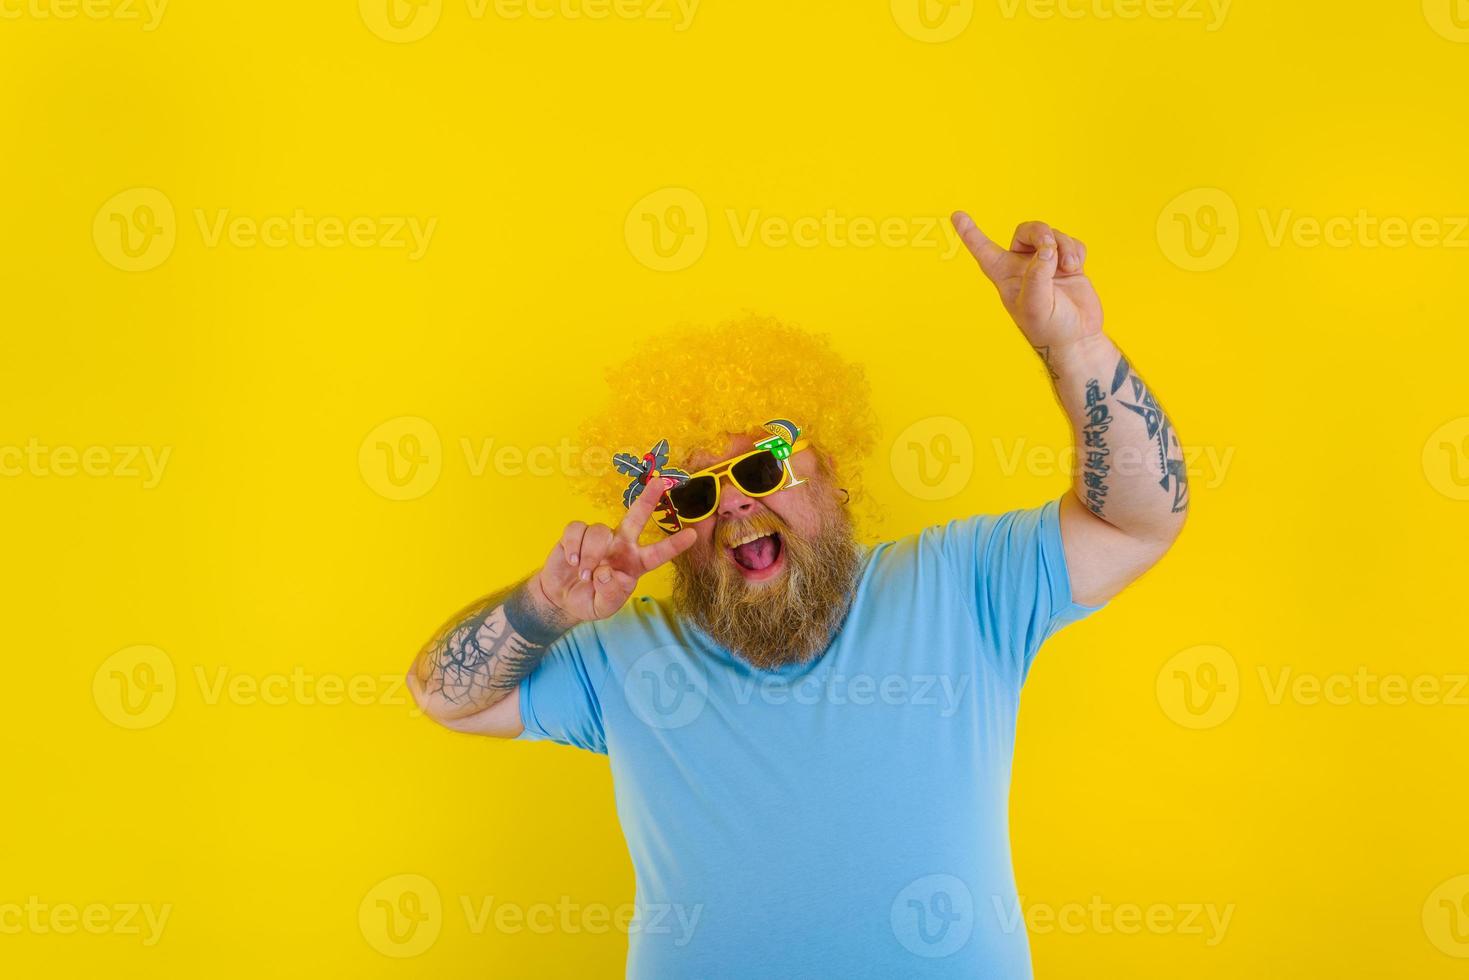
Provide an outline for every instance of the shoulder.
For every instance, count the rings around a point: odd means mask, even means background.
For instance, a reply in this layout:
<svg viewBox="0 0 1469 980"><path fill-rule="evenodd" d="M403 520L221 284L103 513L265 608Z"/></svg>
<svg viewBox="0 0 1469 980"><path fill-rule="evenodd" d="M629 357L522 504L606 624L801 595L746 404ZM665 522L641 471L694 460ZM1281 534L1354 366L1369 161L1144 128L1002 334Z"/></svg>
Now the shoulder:
<svg viewBox="0 0 1469 980"><path fill-rule="evenodd" d="M585 657L603 661L610 667L624 664L653 649L681 641L688 628L669 600L647 595L635 595L614 615L606 619L580 624L566 635Z"/></svg>

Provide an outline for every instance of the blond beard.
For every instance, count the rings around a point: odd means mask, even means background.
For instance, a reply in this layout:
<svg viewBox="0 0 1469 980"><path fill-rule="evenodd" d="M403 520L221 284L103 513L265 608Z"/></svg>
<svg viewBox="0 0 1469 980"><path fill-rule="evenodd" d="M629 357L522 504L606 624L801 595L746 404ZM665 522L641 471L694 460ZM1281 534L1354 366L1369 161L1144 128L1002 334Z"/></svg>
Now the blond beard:
<svg viewBox="0 0 1469 980"><path fill-rule="evenodd" d="M725 559L722 546L715 544L713 553L697 557L688 552L675 559L674 603L715 641L760 670L808 661L826 649L841 626L852 601L859 563L859 554L850 519L844 508L834 508L820 530L809 537L797 535L783 519L768 511L746 520L726 521L714 541L734 539L746 532L778 531L785 565L778 577L762 583L748 583L733 562Z"/></svg>

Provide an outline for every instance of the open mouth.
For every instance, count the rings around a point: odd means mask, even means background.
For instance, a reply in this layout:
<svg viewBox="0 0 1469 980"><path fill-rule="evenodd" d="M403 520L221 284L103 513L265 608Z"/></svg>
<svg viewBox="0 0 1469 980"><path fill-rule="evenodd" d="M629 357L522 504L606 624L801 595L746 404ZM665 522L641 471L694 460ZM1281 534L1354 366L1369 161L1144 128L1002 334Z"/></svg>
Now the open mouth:
<svg viewBox="0 0 1469 980"><path fill-rule="evenodd" d="M777 531L763 534L752 533L728 546L728 550L734 562L749 579L762 579L775 573L783 553L781 538Z"/></svg>

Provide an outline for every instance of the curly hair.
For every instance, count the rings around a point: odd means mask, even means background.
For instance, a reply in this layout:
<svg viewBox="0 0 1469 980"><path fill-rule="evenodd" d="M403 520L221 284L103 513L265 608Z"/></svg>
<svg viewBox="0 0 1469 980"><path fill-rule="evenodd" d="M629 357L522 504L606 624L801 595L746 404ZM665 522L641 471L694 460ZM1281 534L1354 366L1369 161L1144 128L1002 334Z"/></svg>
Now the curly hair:
<svg viewBox="0 0 1469 980"><path fill-rule="evenodd" d="M871 510L870 502L860 490L862 465L877 441L880 427L870 404L870 387L863 367L841 357L826 336L772 318L751 315L710 326L686 326L654 336L638 347L632 357L607 371L610 394L605 409L582 425L583 444L641 453L661 437L670 440L670 464L683 467L700 451L725 456L728 434L758 431L762 422L777 417L792 419L829 460L832 475L859 505L855 518L860 527ZM620 498L613 476L581 479L579 489L604 507Z"/></svg>

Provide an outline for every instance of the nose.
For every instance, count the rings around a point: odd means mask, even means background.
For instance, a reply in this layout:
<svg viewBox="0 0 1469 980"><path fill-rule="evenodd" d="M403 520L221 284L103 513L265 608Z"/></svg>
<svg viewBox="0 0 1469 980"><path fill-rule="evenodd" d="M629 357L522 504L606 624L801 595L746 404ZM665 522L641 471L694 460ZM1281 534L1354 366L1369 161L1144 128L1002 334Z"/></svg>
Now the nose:
<svg viewBox="0 0 1469 980"><path fill-rule="evenodd" d="M725 481L720 489L720 497L718 513L720 518L741 517L748 516L755 507L755 501L745 495L729 481Z"/></svg>

